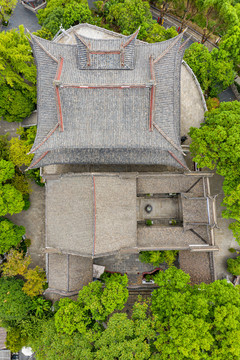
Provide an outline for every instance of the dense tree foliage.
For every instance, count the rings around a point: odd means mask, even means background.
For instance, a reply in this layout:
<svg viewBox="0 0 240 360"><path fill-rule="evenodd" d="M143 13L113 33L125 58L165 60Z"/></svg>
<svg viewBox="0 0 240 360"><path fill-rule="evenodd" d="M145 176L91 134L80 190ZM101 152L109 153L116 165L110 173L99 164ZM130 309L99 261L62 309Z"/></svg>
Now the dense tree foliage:
<svg viewBox="0 0 240 360"><path fill-rule="evenodd" d="M91 12L89 8L87 0L70 0L66 1L60 0L49 0L45 9L39 10L38 15L39 22L42 26L43 24L43 28L50 32L53 37L56 34L62 25L65 30L79 23L93 23L93 20ZM37 35L43 36L45 38L50 36L45 30Z"/></svg>
<svg viewBox="0 0 240 360"><path fill-rule="evenodd" d="M190 276L173 267L164 272L160 272L155 277L155 282L161 287L153 291L152 298L152 311L156 318L157 325L156 329L159 334L155 343L161 359L171 359L175 360L188 359L209 359L218 360L233 359L237 360L240 355L240 349L238 345L240 338L240 297L239 290L225 280L219 280L207 285L203 283L201 285L189 286Z"/></svg>
<svg viewBox="0 0 240 360"><path fill-rule="evenodd" d="M121 310L123 309L128 297L128 292L126 288L128 280L126 275L123 276L119 275L106 279L104 290L100 282L93 282L83 288L79 293L77 303L69 299L62 299L59 303L59 309L56 314L55 319L56 327L59 332L63 332L71 335L76 330L81 333L85 333L90 329L98 324L97 322L104 322L111 313L115 310Z"/></svg>
<svg viewBox="0 0 240 360"><path fill-rule="evenodd" d="M9 251L12 247L16 247L21 241L22 237L25 233L25 227L21 226L14 225L11 221L7 219L1 218L0 221L0 254L3 254Z"/></svg>
<svg viewBox="0 0 240 360"><path fill-rule="evenodd" d="M232 4L232 0L222 0L218 1L214 0L206 0L202 1L196 0L194 1L197 5L198 9L198 13L196 21L203 29L202 44L209 38L211 34L225 34L229 28L230 30L234 26L239 24L239 19L235 8Z"/></svg>
<svg viewBox="0 0 240 360"><path fill-rule="evenodd" d="M28 144L24 141L23 140L16 137L12 137L10 141L9 154L10 152L9 157L12 162L17 166L20 167L23 165L29 166L31 162L32 161L33 155L28 155L28 152L31 150L32 144Z"/></svg>
<svg viewBox="0 0 240 360"><path fill-rule="evenodd" d="M19 275L24 276L24 275L27 271L29 264L30 266L31 260L30 256L23 256L23 253L12 249L7 256L7 260L1 267L1 269L3 276L10 277Z"/></svg>
<svg viewBox="0 0 240 360"><path fill-rule="evenodd" d="M100 317L93 309L94 304L87 307L91 309L90 316L83 316L81 303L67 299L61 300L54 318L43 322L29 343L36 352L36 360L64 359L70 357L74 359L96 359L100 360L129 359L143 359L200 360L204 359L223 360L230 359L235 360L239 359L240 353L239 345L240 335L240 296L239 289L223 280L209 284L189 285L190 277L181 270L172 267L154 277L159 287L154 291L149 299L152 303L149 308L149 303L140 299L134 304L131 316L124 313L115 312L109 315L105 323L100 320L95 320ZM103 290L99 291L98 288L89 284L80 296L96 304L96 309L100 309L99 302Z"/></svg>
<svg viewBox="0 0 240 360"><path fill-rule="evenodd" d="M33 350L37 352L36 359L39 360L55 360L78 359L89 360L93 359L92 345L81 333L75 332L71 335L60 333L57 332L55 326L54 319L43 322L38 330L38 335L32 340L30 344Z"/></svg>
<svg viewBox="0 0 240 360"><path fill-rule="evenodd" d="M148 3L141 0L124 0L98 1L95 3L96 7L96 17L90 11L86 0L70 0L66 1L58 0L56 1L50 0L47 4L46 8L38 12L39 23L43 26L43 31L38 35L50 39L49 32L53 35L55 35L59 29L61 24L66 29L79 23L86 22L119 31L126 35L129 35L135 31L140 25L141 27L138 38L149 42L153 42L166 40L177 35L175 28L165 29L158 24L152 17Z"/></svg>
<svg viewBox="0 0 240 360"><path fill-rule="evenodd" d="M215 48L210 52L203 44L193 43L185 52L184 59L188 64L191 68L195 74L198 80L205 95L213 97L217 95L222 91L226 89L229 85L233 83L235 75L233 63L226 52L219 50Z"/></svg>
<svg viewBox="0 0 240 360"><path fill-rule="evenodd" d="M10 15L17 4L17 0L1 0L0 13L0 20L3 22L7 21Z"/></svg>
<svg viewBox="0 0 240 360"><path fill-rule="evenodd" d="M201 42L204 43L213 34L223 35L234 26L239 25L239 10L232 0L188 0L184 1L180 0L151 0L150 2L152 3L160 9L161 21L167 12L170 12L178 16L181 23L181 31L188 25L189 21L195 22L199 26L202 28L202 37Z"/></svg>
<svg viewBox="0 0 240 360"><path fill-rule="evenodd" d="M117 30L125 35L129 35L136 31L140 26L140 31L138 35L138 38L149 42L153 42L166 40L177 35L175 28L165 29L152 19L152 15L150 11L150 7L148 2L140 0L112 0L107 2L103 1L96 1L97 12L99 16L103 18L103 24L105 23L116 31Z"/></svg>
<svg viewBox="0 0 240 360"><path fill-rule="evenodd" d="M147 315L148 307L148 303L139 301L141 302L134 303L132 317L129 319L126 313L116 313L111 316L108 322L106 330L102 334L95 342L95 350L94 359L102 360L103 359L110 360L115 358L120 359L150 359L153 348L152 349L152 344L156 337L155 322L153 318Z"/></svg>
<svg viewBox="0 0 240 360"><path fill-rule="evenodd" d="M8 180L13 178L15 174L15 169L14 165L11 161L7 161L3 159L1 159L0 162L0 182L2 183L7 181Z"/></svg>
<svg viewBox="0 0 240 360"><path fill-rule="evenodd" d="M25 204L23 198L22 194L13 186L9 184L0 185L0 216L4 216L8 214L20 213L23 209Z"/></svg>
<svg viewBox="0 0 240 360"><path fill-rule="evenodd" d="M23 292L25 292L29 297L33 298L38 295L42 295L44 288L46 284L46 276L44 271L38 265L33 269L28 268L31 263L31 257L23 254L17 250L11 250L7 256L7 261L1 267L4 277L16 276L20 275L24 278L25 282L22 288Z"/></svg>
<svg viewBox="0 0 240 360"><path fill-rule="evenodd" d="M1 95L0 100L0 117L2 116L4 120L11 121L20 121L31 114L35 107L36 101L36 67L34 62L30 45L28 39L25 34L23 25L21 25L18 30L14 29L6 32L2 31L0 35L0 91Z"/></svg>
<svg viewBox="0 0 240 360"><path fill-rule="evenodd" d="M177 257L178 253L178 251L170 250L166 250L168 251L142 251L139 256L139 258L142 262L149 263L153 264L154 266L158 266L162 263L166 262L168 266L172 266Z"/></svg>
<svg viewBox="0 0 240 360"><path fill-rule="evenodd" d="M22 193L13 186L10 182L14 177L15 173L15 169L14 164L10 161L5 160L1 158L0 163L0 216L3 216L7 214L19 213L23 210L24 204Z"/></svg>
<svg viewBox="0 0 240 360"><path fill-rule="evenodd" d="M156 336L156 332L154 328L154 320L147 316L148 303L140 301L135 304L133 308L133 313L130 320L125 313L116 313L111 316L108 322L106 329L99 327L97 331L91 333L83 334L77 331L70 334L62 333L58 333L53 320L47 322L43 322L42 327L39 332L41 334L32 341L31 345L37 354L36 359L65 359L71 356L71 359L97 359L101 360L126 359L149 359L153 350L151 344Z"/></svg>
<svg viewBox="0 0 240 360"><path fill-rule="evenodd" d="M43 293L46 282L47 282L46 275L43 269L42 269L38 266L37 266L33 269L28 269L24 276L27 281L25 283L23 287L23 291L29 296L32 298Z"/></svg>
<svg viewBox="0 0 240 360"><path fill-rule="evenodd" d="M36 132L36 126L33 126L26 129L20 128L16 131L20 138L14 137L9 140L7 136L0 136L0 180L2 181L3 191L9 193L11 189L16 198L18 203L20 198L23 200L22 206L16 206L19 213L22 209L26 210L30 206L29 195L31 192L31 186L28 178L33 178L36 182L40 182L40 177L39 170L32 170L27 172L23 171L24 167L29 165L34 155L27 155L31 148L35 138ZM6 214L2 204L2 216ZM15 209L13 212L17 212Z"/></svg>
<svg viewBox="0 0 240 360"><path fill-rule="evenodd" d="M228 268L228 272L229 272L234 275L237 276L239 276L240 274L240 256L236 257L238 258L232 259L234 258L230 258L227 260Z"/></svg>
<svg viewBox="0 0 240 360"><path fill-rule="evenodd" d="M0 320L5 321L20 321L26 317L29 312L31 308L31 299L22 291L23 281L13 278L8 278L2 277L0 280Z"/></svg>
<svg viewBox="0 0 240 360"><path fill-rule="evenodd" d="M235 26L230 29L222 39L220 43L219 48L222 53L225 53L225 57L226 61L233 61L235 67L240 64L240 45L239 47L240 41L240 26Z"/></svg>
<svg viewBox="0 0 240 360"><path fill-rule="evenodd" d="M238 241L240 241L240 208L239 204L240 198L240 144L240 104L237 100L233 102L221 103L219 108L206 113L205 121L200 128L191 128L189 133L192 139L192 143L190 149L193 156L199 167L207 167L210 169L216 169L217 174L224 176L223 188L225 196L223 203L226 208L223 213L224 217L236 219L236 222L230 225L231 228Z"/></svg>

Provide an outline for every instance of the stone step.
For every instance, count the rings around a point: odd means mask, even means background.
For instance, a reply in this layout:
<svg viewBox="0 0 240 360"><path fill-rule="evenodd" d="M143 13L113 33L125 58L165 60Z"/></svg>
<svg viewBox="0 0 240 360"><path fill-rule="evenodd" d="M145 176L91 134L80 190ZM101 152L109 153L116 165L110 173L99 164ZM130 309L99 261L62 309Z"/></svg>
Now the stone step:
<svg viewBox="0 0 240 360"><path fill-rule="evenodd" d="M189 248L190 246L190 251L193 252L204 252L219 251L219 247L217 246L209 246L205 245L201 246L202 245L191 246L190 244Z"/></svg>

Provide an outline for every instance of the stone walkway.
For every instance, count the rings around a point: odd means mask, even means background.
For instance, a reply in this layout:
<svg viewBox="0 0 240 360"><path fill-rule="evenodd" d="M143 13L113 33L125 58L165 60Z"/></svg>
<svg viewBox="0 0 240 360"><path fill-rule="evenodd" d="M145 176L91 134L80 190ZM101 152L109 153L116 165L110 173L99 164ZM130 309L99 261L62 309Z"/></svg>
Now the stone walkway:
<svg viewBox="0 0 240 360"><path fill-rule="evenodd" d="M31 245L29 249L29 254L33 261L34 266L38 265L45 268L45 255L44 251L45 245L45 187L41 187L36 184L32 181L32 192L30 195L30 200L31 204L30 208L26 211L22 211L21 213L8 216L8 218L18 225L23 225L26 230L26 237L31 239Z"/></svg>

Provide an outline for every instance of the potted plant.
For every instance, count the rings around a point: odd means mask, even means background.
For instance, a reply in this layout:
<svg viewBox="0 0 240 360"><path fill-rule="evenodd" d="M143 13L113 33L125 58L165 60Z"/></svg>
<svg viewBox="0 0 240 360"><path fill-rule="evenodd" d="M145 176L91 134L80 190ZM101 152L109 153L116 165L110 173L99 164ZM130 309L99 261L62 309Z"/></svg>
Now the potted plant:
<svg viewBox="0 0 240 360"><path fill-rule="evenodd" d="M153 220L147 219L145 222L146 225L148 226L152 226L153 224Z"/></svg>
<svg viewBox="0 0 240 360"><path fill-rule="evenodd" d="M148 274L144 275L144 276L142 280L142 284L153 284L155 283L151 274Z"/></svg>

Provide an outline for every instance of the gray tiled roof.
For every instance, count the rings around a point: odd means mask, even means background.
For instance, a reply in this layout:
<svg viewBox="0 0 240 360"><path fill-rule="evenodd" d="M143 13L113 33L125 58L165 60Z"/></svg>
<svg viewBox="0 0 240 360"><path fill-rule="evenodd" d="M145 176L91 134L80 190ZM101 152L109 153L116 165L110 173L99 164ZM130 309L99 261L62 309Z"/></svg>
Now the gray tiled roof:
<svg viewBox="0 0 240 360"><path fill-rule="evenodd" d="M181 167L185 165L184 159L180 150L180 74L181 64L184 47L181 48L182 34L172 39L159 43L149 44L136 40L132 45L136 49L130 52L135 65L133 70L124 68L116 69L87 69L79 70L78 65L78 45L70 45L48 41L32 35L32 43L38 71L38 128L33 150L36 153L31 167L37 167L57 163L160 164ZM92 40L91 50L106 50L106 43L116 41L120 44L120 39L98 40ZM93 66L101 66L101 58L105 66L109 63L111 68L111 58L105 59L106 54L92 55L98 57ZM148 131L151 114L151 107L153 122L152 131ZM151 73L150 56L153 60L153 73ZM122 43L126 42L128 38L122 35ZM111 49L115 51L118 45L114 44ZM60 131L61 122L64 130ZM59 102L57 98L57 90L59 94ZM62 70L60 70L61 64L62 57ZM113 58L114 64L117 58Z"/></svg>
<svg viewBox="0 0 240 360"><path fill-rule="evenodd" d="M0 360L10 360L11 358L11 351L9 350L0 350Z"/></svg>
<svg viewBox="0 0 240 360"><path fill-rule="evenodd" d="M48 180L46 190L46 247L58 249L63 252L72 252L82 256L99 256L103 254L115 252L127 247L135 246L137 229L136 214L136 178L130 178L123 179L117 175L110 174L109 176L94 176L90 174L76 174L74 175L66 175L57 180Z"/></svg>

